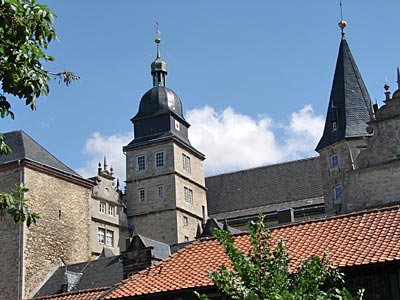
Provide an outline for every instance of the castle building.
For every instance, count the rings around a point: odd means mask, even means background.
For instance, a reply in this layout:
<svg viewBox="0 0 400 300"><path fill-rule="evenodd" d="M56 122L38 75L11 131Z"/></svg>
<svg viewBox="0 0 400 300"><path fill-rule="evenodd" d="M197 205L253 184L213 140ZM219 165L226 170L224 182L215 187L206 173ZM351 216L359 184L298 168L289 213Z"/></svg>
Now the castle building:
<svg viewBox="0 0 400 300"><path fill-rule="evenodd" d="M21 299L31 297L53 272L61 265L67 265L82 262L98 256L104 247L117 255L119 251L119 232L121 228L126 228L126 218L118 187L114 186L112 173L105 166L94 180L83 178L52 155L23 131L15 131L4 134L4 140L12 149L12 153L0 157L0 191L10 191L17 185L23 185L29 188L28 192L23 197L28 200L29 209L39 214L40 218L36 224L29 227L16 224L12 218L4 214L0 223L0 299ZM105 230L103 236L99 235L101 230Z"/></svg>
<svg viewBox="0 0 400 300"><path fill-rule="evenodd" d="M134 126L134 139L123 150L126 156L126 196L128 221L135 232L153 239L170 244L186 242L195 238L198 226L207 218L207 204L203 162L206 157L192 146L188 138L188 129L190 125L184 118L181 100L172 90L166 87L167 63L161 59L159 45L161 39L156 39L157 47L157 57L151 65L151 74L153 78L153 87L145 93L140 102L138 113L131 120Z"/></svg>

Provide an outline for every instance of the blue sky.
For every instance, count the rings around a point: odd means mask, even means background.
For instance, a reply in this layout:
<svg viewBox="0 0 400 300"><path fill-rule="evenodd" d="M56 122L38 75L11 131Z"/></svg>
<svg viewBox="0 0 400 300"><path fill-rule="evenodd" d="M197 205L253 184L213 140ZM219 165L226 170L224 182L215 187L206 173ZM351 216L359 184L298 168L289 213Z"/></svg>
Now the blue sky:
<svg viewBox="0 0 400 300"><path fill-rule="evenodd" d="M245 1L212 0L192 1L126 1L48 1L43 1L59 16L54 23L60 40L50 46L48 53L55 56L57 60L47 67L53 71L70 70L80 75L82 79L68 87L51 81L50 96L39 98L37 111L31 112L18 98L13 104L16 121L2 120L2 131L22 129L62 161L85 176L94 175L97 168L96 162L105 154L120 178L124 180L122 145L133 138L131 119L136 113L140 99L151 86L150 65L156 55L154 23L158 20L161 33L161 57L168 62L167 86L173 89L181 98L187 118L192 125L189 133L191 142L207 156L206 173L212 174L315 155L313 151L320 134L328 100L340 41L340 31L337 24L340 19L339 1L267 1L263 0ZM346 36L371 97L381 103L386 76L392 90L396 89L396 67L400 65L398 23L399 1L343 0L343 15L348 24Z"/></svg>

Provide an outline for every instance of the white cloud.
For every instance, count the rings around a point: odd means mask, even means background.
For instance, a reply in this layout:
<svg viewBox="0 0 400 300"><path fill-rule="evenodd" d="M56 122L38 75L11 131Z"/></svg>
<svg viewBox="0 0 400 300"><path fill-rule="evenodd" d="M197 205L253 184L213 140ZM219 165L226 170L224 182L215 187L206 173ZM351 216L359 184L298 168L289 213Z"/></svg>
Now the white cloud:
<svg viewBox="0 0 400 300"><path fill-rule="evenodd" d="M207 174L215 174L228 171L241 169L305 157L315 156L314 149L321 135L324 122L323 116L315 116L311 105L306 105L300 111L292 113L287 124L275 124L269 116L261 116L255 119L243 114L236 113L232 108L228 108L221 112L216 112L212 107L206 106L202 108L192 110L187 113L187 118L190 124L190 139L193 145L201 151L206 154L205 168Z"/></svg>
<svg viewBox="0 0 400 300"><path fill-rule="evenodd" d="M97 175L97 166L100 161L103 165L104 156L106 156L108 168L113 167L114 171L115 177L120 179L121 185L125 179L125 157L122 151L122 147L128 144L133 138L133 133L131 132L123 134L117 134L109 136L103 136L100 132L95 132L89 137L84 146L83 153L89 158L85 166L78 169L76 171L85 178Z"/></svg>
<svg viewBox="0 0 400 300"><path fill-rule="evenodd" d="M205 170L207 175L215 174L301 158L315 156L314 148L322 134L324 119L321 115L315 115L311 106L307 105L298 111L292 113L286 124L276 124L269 116L261 116L254 118L243 114L237 113L230 107L220 112L209 106L188 111L186 118L191 125L189 133L189 138L193 146L206 155ZM121 183L125 180L125 157L122 152L122 147L130 142L133 137L133 133L129 133L105 136L95 131L86 141L83 151L89 158L85 166L76 171L83 176L87 177L95 175L98 162L103 160L104 155L106 155L108 164L113 166L116 177L120 179Z"/></svg>

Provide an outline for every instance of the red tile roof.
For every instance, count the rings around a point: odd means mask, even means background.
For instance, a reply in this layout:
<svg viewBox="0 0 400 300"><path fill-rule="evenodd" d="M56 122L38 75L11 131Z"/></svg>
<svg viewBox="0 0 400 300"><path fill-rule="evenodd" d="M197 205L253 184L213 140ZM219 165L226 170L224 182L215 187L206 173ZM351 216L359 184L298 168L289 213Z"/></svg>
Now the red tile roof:
<svg viewBox="0 0 400 300"><path fill-rule="evenodd" d="M111 287L110 286L106 287L93 289L83 290L66 293L40 297L34 298L31 300L92 300L103 299L102 295L103 297L109 291Z"/></svg>
<svg viewBox="0 0 400 300"><path fill-rule="evenodd" d="M400 261L400 206L391 207L361 212L318 220L304 222L277 227L273 229L272 237L275 242L280 238L284 238L291 257L291 269L293 270L299 266L302 260L313 254L321 255L330 248L329 258L334 265L342 267L349 267L383 262ZM227 264L228 260L223 249L214 238L197 241L178 251L163 261L144 270L121 282L105 299L113 299L148 295L165 292L204 287L214 285L207 275L207 270L215 270L222 264ZM247 234L240 234L235 237L236 246L243 252L249 251L249 240Z"/></svg>

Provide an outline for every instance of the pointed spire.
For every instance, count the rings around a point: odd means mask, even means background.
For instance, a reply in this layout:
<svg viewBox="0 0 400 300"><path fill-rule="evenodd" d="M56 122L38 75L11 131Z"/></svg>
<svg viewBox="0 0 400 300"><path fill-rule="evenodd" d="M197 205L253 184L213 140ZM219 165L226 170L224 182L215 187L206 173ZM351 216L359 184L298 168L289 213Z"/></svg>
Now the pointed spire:
<svg viewBox="0 0 400 300"><path fill-rule="evenodd" d="M346 138L367 136L366 129L367 124L373 117L371 100L361 75L356 64L344 35L344 29L346 26L346 21L342 21L338 23L342 31L342 37L339 50L329 103L323 135L320 140L316 148L317 151L323 148Z"/></svg>
<svg viewBox="0 0 400 300"><path fill-rule="evenodd" d="M104 156L104 164L103 162L104 171L107 171L107 167L108 167L106 160L106 156Z"/></svg>
<svg viewBox="0 0 400 300"><path fill-rule="evenodd" d="M392 98L392 99L399 98L400 98L400 71L398 66L397 68L397 79L398 89L393 93Z"/></svg>

